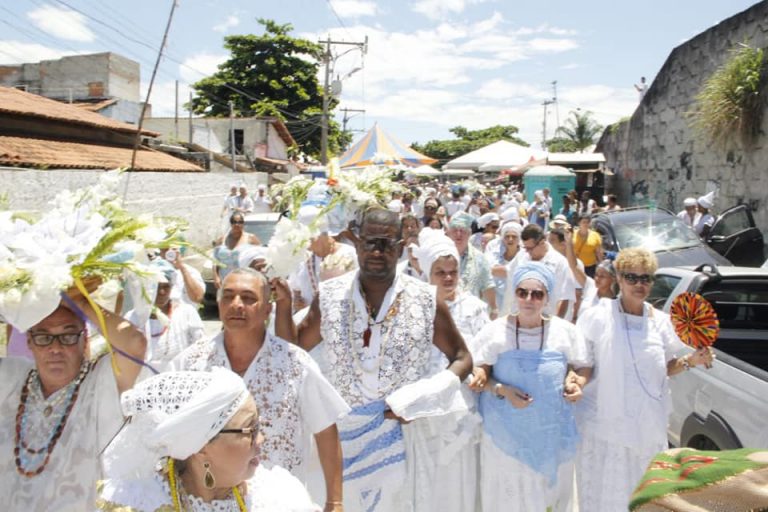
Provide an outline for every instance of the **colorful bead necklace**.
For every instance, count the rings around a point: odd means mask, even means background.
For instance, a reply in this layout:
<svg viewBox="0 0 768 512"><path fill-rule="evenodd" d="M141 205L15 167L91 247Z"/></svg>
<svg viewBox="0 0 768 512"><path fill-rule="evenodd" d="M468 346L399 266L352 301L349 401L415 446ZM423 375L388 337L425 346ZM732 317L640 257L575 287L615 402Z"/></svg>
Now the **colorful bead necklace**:
<svg viewBox="0 0 768 512"><path fill-rule="evenodd" d="M70 389L66 394L67 398L65 410L59 418L46 444L39 448L31 448L24 438L27 425L27 407L29 399L29 389L34 380L40 378L37 369L30 370L26 381L22 389L15 422L14 455L17 472L23 476L30 478L39 475L46 467L50 459L51 454L65 427L70 414L76 402L82 382L93 367L93 363L89 361L82 364L78 377L69 385ZM45 453L42 463L32 470L25 469L29 464L28 456L37 456ZM43 414L47 417L50 413L47 406Z"/></svg>

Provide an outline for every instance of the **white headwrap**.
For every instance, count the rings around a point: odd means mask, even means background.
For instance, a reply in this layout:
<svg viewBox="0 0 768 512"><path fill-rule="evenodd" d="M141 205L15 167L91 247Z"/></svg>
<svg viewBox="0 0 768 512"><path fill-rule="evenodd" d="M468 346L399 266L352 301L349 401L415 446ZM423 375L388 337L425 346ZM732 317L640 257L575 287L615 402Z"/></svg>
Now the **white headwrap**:
<svg viewBox="0 0 768 512"><path fill-rule="evenodd" d="M500 219L503 222L514 221L518 221L520 218L519 209L518 211L519 205L516 201L512 204L507 202L507 205L501 214Z"/></svg>
<svg viewBox="0 0 768 512"><path fill-rule="evenodd" d="M239 268L247 268L255 259L266 259L267 247L263 246L250 245L246 245L239 251L238 264Z"/></svg>
<svg viewBox="0 0 768 512"><path fill-rule="evenodd" d="M150 475L158 461L164 457L171 457L177 460L184 460L201 450L224 426L244 404L249 395L243 379L228 369L215 367L209 372L164 372L140 382L120 396L123 414L131 420L115 438L105 453L104 460L108 474L114 478L132 476L136 478Z"/></svg>
<svg viewBox="0 0 768 512"><path fill-rule="evenodd" d="M426 278L429 281L432 266L437 259L444 256L451 256L455 258L458 264L460 258L455 243L450 238L445 235L443 231L438 229L424 228L419 235L419 249L414 251L419 263L419 267Z"/></svg>
<svg viewBox="0 0 768 512"><path fill-rule="evenodd" d="M480 216L476 221L479 228L484 229L489 223L501 220L498 214L492 212L488 212Z"/></svg>
<svg viewBox="0 0 768 512"><path fill-rule="evenodd" d="M514 221L510 221L502 225L500 232L502 239L507 233L512 232L516 233L520 238L523 227L519 222Z"/></svg>
<svg viewBox="0 0 768 512"><path fill-rule="evenodd" d="M703 208L708 209L712 208L714 200L715 194L714 190L705 195L698 198L697 203Z"/></svg>
<svg viewBox="0 0 768 512"><path fill-rule="evenodd" d="M684 199L684 207L692 207L696 206L697 202L696 198L690 197Z"/></svg>

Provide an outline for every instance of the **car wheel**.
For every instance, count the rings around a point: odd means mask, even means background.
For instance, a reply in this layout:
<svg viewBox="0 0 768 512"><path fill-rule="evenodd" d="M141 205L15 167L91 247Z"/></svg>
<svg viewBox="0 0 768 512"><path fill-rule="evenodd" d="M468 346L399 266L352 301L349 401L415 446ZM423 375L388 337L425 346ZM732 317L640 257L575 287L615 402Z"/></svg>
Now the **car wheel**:
<svg viewBox="0 0 768 512"><path fill-rule="evenodd" d="M720 447L713 441L709 438L703 435L696 435L688 442L687 446L698 450L713 451L720 451Z"/></svg>

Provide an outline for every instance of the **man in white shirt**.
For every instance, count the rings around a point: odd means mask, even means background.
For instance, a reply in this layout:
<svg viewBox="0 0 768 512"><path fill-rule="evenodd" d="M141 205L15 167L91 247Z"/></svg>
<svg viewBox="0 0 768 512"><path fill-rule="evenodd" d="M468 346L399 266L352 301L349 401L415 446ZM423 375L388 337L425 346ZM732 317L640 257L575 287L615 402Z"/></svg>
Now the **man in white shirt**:
<svg viewBox="0 0 768 512"><path fill-rule="evenodd" d="M512 277L517 267L529 261L538 261L549 267L555 275L555 281L556 285L551 294L547 310L562 318L566 317L570 302L576 302L576 289L575 280L570 270L567 259L548 244L543 228L534 224L530 224L522 230L521 237L522 250L507 266L508 279L505 294L503 314L509 313L511 306L514 302L514 287L512 283Z"/></svg>
<svg viewBox="0 0 768 512"><path fill-rule="evenodd" d="M698 198L697 203L699 218L693 227L697 234L702 238L706 238L715 222L714 216L709 213L710 208L713 206L714 192L712 192Z"/></svg>
<svg viewBox="0 0 768 512"><path fill-rule="evenodd" d="M272 201L266 193L266 185L262 184L258 184L257 195L253 199L253 213L268 213L272 211Z"/></svg>
<svg viewBox="0 0 768 512"><path fill-rule="evenodd" d="M247 188L244 184L239 187L239 194L233 200L234 207L233 208L233 213L240 213L244 215L253 212L254 208L254 204L252 199L248 195Z"/></svg>
<svg viewBox="0 0 768 512"><path fill-rule="evenodd" d="M465 210L466 206L462 200L459 192L457 191L452 193L452 197L450 201L445 205L446 214L449 219L458 212Z"/></svg>
<svg viewBox="0 0 768 512"><path fill-rule="evenodd" d="M694 197L689 197L684 200L684 209L677 214L677 217L683 221L687 225L692 228L697 225L700 215L697 210L697 201Z"/></svg>

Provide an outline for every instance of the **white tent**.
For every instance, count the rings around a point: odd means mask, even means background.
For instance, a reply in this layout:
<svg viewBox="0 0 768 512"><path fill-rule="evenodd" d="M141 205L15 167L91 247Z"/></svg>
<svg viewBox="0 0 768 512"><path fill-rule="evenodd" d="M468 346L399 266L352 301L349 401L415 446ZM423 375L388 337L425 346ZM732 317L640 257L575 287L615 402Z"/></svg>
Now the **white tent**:
<svg viewBox="0 0 768 512"><path fill-rule="evenodd" d="M410 174L421 176L438 176L442 174L440 171L428 165L423 165L418 167L408 169L406 172Z"/></svg>
<svg viewBox="0 0 768 512"><path fill-rule="evenodd" d="M486 171L498 171L527 163L531 158L538 159L545 157L546 152L529 147L525 147L504 140L500 140L491 144L450 161L443 166L443 170L454 169L470 169Z"/></svg>

